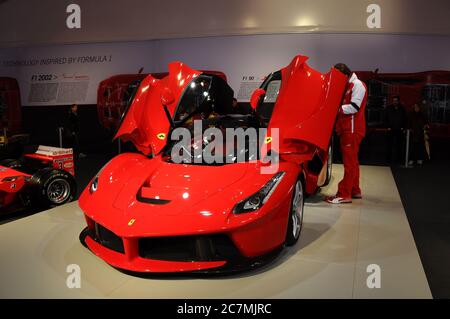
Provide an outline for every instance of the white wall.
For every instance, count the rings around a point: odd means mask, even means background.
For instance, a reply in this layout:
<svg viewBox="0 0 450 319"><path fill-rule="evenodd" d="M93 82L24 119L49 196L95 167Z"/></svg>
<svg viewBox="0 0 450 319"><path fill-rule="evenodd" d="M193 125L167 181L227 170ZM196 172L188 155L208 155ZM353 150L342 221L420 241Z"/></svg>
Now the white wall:
<svg viewBox="0 0 450 319"><path fill-rule="evenodd" d="M157 41L154 54L156 68L164 68L169 61L180 59L195 68L218 69L225 71L234 90L239 87L240 77L246 74L265 75L288 64L294 55L299 53L309 56L309 64L313 67L324 72L337 62L346 62L353 70L374 70L379 67L380 72L410 72L439 69L450 70L450 37L389 35L345 34L286 34L282 35L265 35L217 38L204 38L177 40L165 40Z"/></svg>
<svg viewBox="0 0 450 319"><path fill-rule="evenodd" d="M140 67L145 67L144 72L166 71L168 62L179 59L194 68L225 71L233 88L237 92L241 83L242 76L249 75L261 77L288 64L294 55L299 53L310 56L309 65L325 73L336 62L346 62L353 70L372 70L379 68L381 72L412 72L430 70L450 70L450 36L426 36L363 34L314 34L281 34L158 40L139 42L128 42L105 44L88 44L8 49L0 50L0 76L5 75L13 76L19 79L24 105L39 105L39 103L27 103L30 81L32 74L50 73L59 75L73 73L86 74L90 77L87 97L80 104L94 104L96 100L96 90L99 81L111 75L122 73L136 73ZM111 62L104 63L64 64L60 65L8 67L3 66L3 61L14 59L21 60L83 55L112 55ZM59 104L54 102L46 104Z"/></svg>
<svg viewBox="0 0 450 319"><path fill-rule="evenodd" d="M21 91L22 105L66 105L71 103L90 104L95 104L98 84L104 79L112 75L124 73L137 73L142 66L148 73L151 69L153 64L152 49L152 43L146 42L131 42L125 43L82 44L78 45L64 45L40 47L25 47L0 50L0 76L10 76L18 79ZM42 102L30 101L30 89L35 83L44 84L56 83L60 85L64 83L84 83L87 88L87 92L78 95L78 99L58 101L58 99L47 100ZM58 63L41 64L46 60L55 58L60 59ZM17 61L21 63L38 62L34 65L25 65L13 66ZM91 62L85 57L98 57L98 62ZM68 60L74 57L73 64ZM49 80L46 76L52 76Z"/></svg>
<svg viewBox="0 0 450 319"><path fill-rule="evenodd" d="M450 21L448 17L450 2L446 0L279 0L191 0L187 1L173 0L36 0L10 0L0 2L0 46L41 45L46 44L91 43L137 40L145 40L215 36L313 32L328 33L334 32L347 33L360 32L373 33L435 34L450 35ZM66 28L66 7L72 3L78 4L81 9L81 29ZM367 23L367 9L370 4L378 4L381 10L381 28L368 28Z"/></svg>

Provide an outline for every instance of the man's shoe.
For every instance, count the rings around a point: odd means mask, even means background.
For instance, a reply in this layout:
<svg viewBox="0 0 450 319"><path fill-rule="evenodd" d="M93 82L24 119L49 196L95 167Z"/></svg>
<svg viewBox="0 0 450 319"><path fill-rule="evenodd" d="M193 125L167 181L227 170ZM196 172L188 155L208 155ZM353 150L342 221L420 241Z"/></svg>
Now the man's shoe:
<svg viewBox="0 0 450 319"><path fill-rule="evenodd" d="M362 194L360 193L355 193L357 194L352 194L352 199L362 199Z"/></svg>
<svg viewBox="0 0 450 319"><path fill-rule="evenodd" d="M352 199L350 198L345 198L338 196L326 196L324 200L329 203L334 204L339 204L352 203Z"/></svg>

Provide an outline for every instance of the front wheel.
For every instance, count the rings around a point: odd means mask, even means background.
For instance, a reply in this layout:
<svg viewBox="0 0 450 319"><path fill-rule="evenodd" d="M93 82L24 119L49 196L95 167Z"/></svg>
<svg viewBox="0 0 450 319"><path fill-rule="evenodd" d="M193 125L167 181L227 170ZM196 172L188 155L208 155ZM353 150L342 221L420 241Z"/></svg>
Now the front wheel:
<svg viewBox="0 0 450 319"><path fill-rule="evenodd" d="M304 192L302 180L298 179L294 187L294 191L292 199L291 208L287 228L285 244L287 246L291 246L295 245L299 238L302 228L303 223L304 207Z"/></svg>
<svg viewBox="0 0 450 319"><path fill-rule="evenodd" d="M72 201L76 195L76 182L72 175L65 171L57 169L44 169L33 175L32 180L35 187L37 199L39 203L46 207L58 206Z"/></svg>

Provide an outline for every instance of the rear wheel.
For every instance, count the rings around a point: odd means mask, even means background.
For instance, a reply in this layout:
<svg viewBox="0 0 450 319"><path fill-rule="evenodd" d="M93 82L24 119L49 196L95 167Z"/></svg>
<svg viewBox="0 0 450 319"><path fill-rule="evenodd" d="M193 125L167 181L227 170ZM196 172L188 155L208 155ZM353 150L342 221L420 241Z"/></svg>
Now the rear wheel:
<svg viewBox="0 0 450 319"><path fill-rule="evenodd" d="M292 199L291 208L287 227L285 245L288 246L293 246L299 239L302 228L303 223L304 207L304 192L302 180L298 179L295 185Z"/></svg>
<svg viewBox="0 0 450 319"><path fill-rule="evenodd" d="M36 190L37 201L44 206L49 207L58 206L72 201L75 197L76 193L76 183L72 175L65 171L57 169L44 169L33 175L32 180Z"/></svg>

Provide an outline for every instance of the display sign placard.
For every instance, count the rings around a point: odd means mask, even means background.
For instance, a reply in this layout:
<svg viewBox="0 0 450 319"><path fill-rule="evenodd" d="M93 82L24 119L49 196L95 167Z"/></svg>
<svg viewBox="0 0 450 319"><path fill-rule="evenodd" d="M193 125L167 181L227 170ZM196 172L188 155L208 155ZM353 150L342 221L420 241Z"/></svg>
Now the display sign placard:
<svg viewBox="0 0 450 319"><path fill-rule="evenodd" d="M259 88L259 87L264 79L264 77L252 75L244 75L241 80L237 96L237 100L240 102L247 102L249 101L252 94L255 89Z"/></svg>

